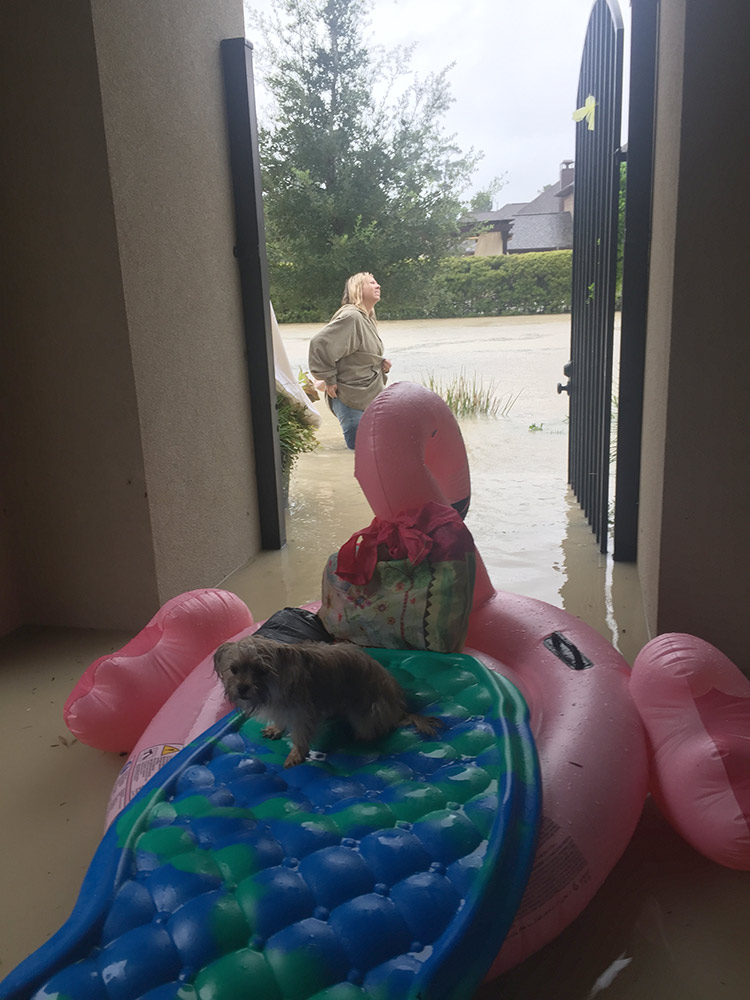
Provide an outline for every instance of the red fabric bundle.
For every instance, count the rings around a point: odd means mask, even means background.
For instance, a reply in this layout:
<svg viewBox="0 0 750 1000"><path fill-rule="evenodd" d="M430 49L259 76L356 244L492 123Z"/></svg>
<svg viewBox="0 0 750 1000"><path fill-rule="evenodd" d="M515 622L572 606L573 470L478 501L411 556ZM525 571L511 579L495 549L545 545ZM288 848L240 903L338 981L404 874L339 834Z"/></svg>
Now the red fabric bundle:
<svg viewBox="0 0 750 1000"><path fill-rule="evenodd" d="M367 646L394 648L430 649L443 652L456 652L463 648L471 609L475 574L475 551L472 537L455 509L430 501L422 508L400 512L392 522L375 518L369 526L353 535L328 561L323 574L320 619L333 636Z"/></svg>
<svg viewBox="0 0 750 1000"><path fill-rule="evenodd" d="M415 567L428 557L433 562L461 560L474 549L473 539L458 513L453 508L431 501L419 509L399 512L392 522L375 517L369 526L353 535L339 550L336 575L351 583L362 585L370 581L378 561L407 559Z"/></svg>

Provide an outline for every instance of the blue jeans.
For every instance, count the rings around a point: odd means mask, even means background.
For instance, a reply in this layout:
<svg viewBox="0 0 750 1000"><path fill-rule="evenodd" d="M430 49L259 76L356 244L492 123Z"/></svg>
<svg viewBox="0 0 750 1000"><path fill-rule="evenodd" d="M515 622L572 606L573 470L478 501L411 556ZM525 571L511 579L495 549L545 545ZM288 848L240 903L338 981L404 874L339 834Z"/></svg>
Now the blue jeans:
<svg viewBox="0 0 750 1000"><path fill-rule="evenodd" d="M331 408L333 412L339 420L347 447L353 450L355 446L357 428L364 411L354 409L349 407L336 397L330 398Z"/></svg>

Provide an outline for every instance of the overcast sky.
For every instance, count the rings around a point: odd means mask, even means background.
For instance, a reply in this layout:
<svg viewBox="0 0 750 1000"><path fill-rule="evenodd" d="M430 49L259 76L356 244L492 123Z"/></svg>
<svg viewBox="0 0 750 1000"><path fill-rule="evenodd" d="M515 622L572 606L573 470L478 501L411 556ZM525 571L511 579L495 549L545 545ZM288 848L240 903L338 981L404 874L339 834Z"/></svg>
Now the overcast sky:
<svg viewBox="0 0 750 1000"><path fill-rule="evenodd" d="M454 103L444 120L448 133L455 133L462 149L476 148L485 154L476 171L473 190L484 188L496 175L505 175L505 185L496 197L496 208L508 202L528 202L545 186L558 180L560 163L575 156L575 127L571 116L576 106L577 83L587 22L594 0L374 0L371 30L372 43L388 47L416 43L411 65L421 76L455 62L449 76ZM619 0L627 35L629 23L629 0ZM247 0L248 6L266 10L273 0ZM257 50L263 45L250 29L247 34Z"/></svg>

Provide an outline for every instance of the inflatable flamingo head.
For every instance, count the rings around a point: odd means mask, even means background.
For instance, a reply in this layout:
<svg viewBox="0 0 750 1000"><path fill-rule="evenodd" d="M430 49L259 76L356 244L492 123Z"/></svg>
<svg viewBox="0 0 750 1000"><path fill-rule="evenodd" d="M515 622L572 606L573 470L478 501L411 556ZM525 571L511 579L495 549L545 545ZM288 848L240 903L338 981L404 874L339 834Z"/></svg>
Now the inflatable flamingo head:
<svg viewBox="0 0 750 1000"><path fill-rule="evenodd" d="M419 507L431 500L454 508L464 517L468 510L471 492L469 466L464 443L457 421L443 399L424 386L409 382L400 382L387 387L367 408L358 427L355 451L355 475L375 515L385 519L392 519L400 511Z"/></svg>

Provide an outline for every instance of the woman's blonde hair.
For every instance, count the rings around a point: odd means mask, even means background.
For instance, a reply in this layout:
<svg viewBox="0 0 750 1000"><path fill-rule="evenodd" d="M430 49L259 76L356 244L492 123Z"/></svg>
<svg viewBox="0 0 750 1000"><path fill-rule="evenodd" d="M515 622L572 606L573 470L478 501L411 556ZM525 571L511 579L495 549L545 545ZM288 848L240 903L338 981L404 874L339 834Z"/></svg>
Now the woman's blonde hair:
<svg viewBox="0 0 750 1000"><path fill-rule="evenodd" d="M366 280L374 276L369 272L360 272L349 277L346 282L342 298L342 305L352 304L364 312L366 312L363 306L363 287ZM375 317L374 307L367 315L373 318Z"/></svg>

